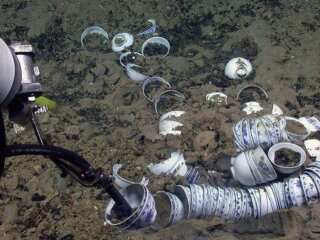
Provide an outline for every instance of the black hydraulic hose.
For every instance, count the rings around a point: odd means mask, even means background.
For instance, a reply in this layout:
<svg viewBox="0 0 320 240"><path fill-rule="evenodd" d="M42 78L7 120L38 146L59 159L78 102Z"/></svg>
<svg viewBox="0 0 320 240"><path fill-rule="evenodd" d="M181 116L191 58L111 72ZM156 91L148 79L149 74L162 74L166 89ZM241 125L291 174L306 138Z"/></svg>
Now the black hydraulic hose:
<svg viewBox="0 0 320 240"><path fill-rule="evenodd" d="M66 160L76 166L83 169L84 171L88 171L91 169L91 165L84 159L80 156L75 153L65 149L59 147L48 145L26 144L22 144L18 145L12 145L6 146L5 151L5 157L8 157L20 155L44 155L58 157L58 158Z"/></svg>
<svg viewBox="0 0 320 240"><path fill-rule="evenodd" d="M59 158L53 161L59 165L63 159L64 160L67 161L63 163L70 163L76 167L80 167L82 171L79 172L84 173L92 170L91 165L84 159L75 153L65 149L59 147L48 145L22 144L24 145L12 145L6 146L4 153L5 153L5 157L10 157L20 155L43 155L51 157ZM115 201L117 203L115 207L116 215L126 217L128 216L133 212L130 206L121 194L115 188L108 179L99 179L103 181L98 183L106 190ZM68 168L66 164L61 167Z"/></svg>
<svg viewBox="0 0 320 240"><path fill-rule="evenodd" d="M4 122L2 113L0 110L0 179L2 175L4 170L5 158L6 140L6 136Z"/></svg>

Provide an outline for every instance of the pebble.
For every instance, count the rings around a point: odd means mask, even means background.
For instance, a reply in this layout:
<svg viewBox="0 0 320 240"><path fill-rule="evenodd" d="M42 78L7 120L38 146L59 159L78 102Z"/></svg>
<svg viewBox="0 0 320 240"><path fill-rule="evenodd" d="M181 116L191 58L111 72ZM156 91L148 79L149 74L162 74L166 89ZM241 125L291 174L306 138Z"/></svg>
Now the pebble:
<svg viewBox="0 0 320 240"><path fill-rule="evenodd" d="M42 171L42 166L40 165L34 165L33 168L34 172L38 175L40 175Z"/></svg>
<svg viewBox="0 0 320 240"><path fill-rule="evenodd" d="M59 176L58 175L55 185L56 189L60 192L65 192L68 187L68 184L66 179Z"/></svg>
<svg viewBox="0 0 320 240"><path fill-rule="evenodd" d="M75 136L79 135L80 131L80 130L79 126L68 126L65 130L65 134L68 136Z"/></svg>
<svg viewBox="0 0 320 240"><path fill-rule="evenodd" d="M181 57L169 57L169 55L166 59L166 66L171 69L173 70L181 73L186 71L190 68L190 64L189 63L185 58Z"/></svg>
<svg viewBox="0 0 320 240"><path fill-rule="evenodd" d="M73 72L77 74L78 74L85 71L85 70L87 66L87 65L80 63L76 63L78 64L73 65Z"/></svg>
<svg viewBox="0 0 320 240"><path fill-rule="evenodd" d="M14 204L10 204L5 206L4 205L3 214L5 217L3 220L8 223L13 224L17 222L18 218L18 208L16 203L12 203Z"/></svg>
<svg viewBox="0 0 320 240"><path fill-rule="evenodd" d="M88 73L85 78L85 81L88 83L92 83L94 80L94 76L92 74Z"/></svg>
<svg viewBox="0 0 320 240"><path fill-rule="evenodd" d="M106 71L106 67L100 64L98 65L92 69L91 70L92 73L96 76L100 76L104 75Z"/></svg>

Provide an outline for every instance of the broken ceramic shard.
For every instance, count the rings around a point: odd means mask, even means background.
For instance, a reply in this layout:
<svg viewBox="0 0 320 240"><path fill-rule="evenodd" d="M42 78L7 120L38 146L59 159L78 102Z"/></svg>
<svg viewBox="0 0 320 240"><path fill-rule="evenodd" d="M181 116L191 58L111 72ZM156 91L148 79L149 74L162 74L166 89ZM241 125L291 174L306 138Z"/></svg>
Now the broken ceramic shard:
<svg viewBox="0 0 320 240"><path fill-rule="evenodd" d="M316 139L309 139L305 141L304 140L304 144L305 146L307 151L311 157L315 157L320 156L320 141Z"/></svg>
<svg viewBox="0 0 320 240"><path fill-rule="evenodd" d="M181 99L185 99L185 97L181 92L174 90L169 90L162 92L157 98L154 104L154 108L157 115L159 115L159 111L158 110L159 104L161 100L162 99L166 97L174 97L181 100Z"/></svg>
<svg viewBox="0 0 320 240"><path fill-rule="evenodd" d="M241 95L242 92L247 89L252 88L260 90L264 95L266 99L268 99L268 95L265 90L261 87L256 85L250 85L243 87L238 93L236 99L236 100L240 99Z"/></svg>
<svg viewBox="0 0 320 240"><path fill-rule="evenodd" d="M183 126L183 124L177 121L171 120L172 117L177 118L181 116L186 112L182 111L172 111L164 114L160 117L159 126L159 134L164 135L171 134L175 135L179 135L181 134L181 130L179 130L176 128Z"/></svg>
<svg viewBox="0 0 320 240"><path fill-rule="evenodd" d="M118 172L123 165L121 164L115 164L113 167L113 174L112 176L115 184L121 188L123 188L127 187L132 184L136 184L134 182L127 180L122 177L118 174ZM144 177L143 177L140 183L141 185L142 183L145 187L149 182L149 180Z"/></svg>
<svg viewBox="0 0 320 240"><path fill-rule="evenodd" d="M128 64L124 64L123 61L127 56L132 55L133 55L131 58L131 60L134 60L132 61L136 60L136 57L137 56L142 56L143 57L141 53L137 52L125 52L121 54L119 60L120 64L124 67L128 66L126 65ZM134 55L135 55L136 55L135 57Z"/></svg>
<svg viewBox="0 0 320 240"><path fill-rule="evenodd" d="M244 108L241 110L247 113L247 115L254 113L256 113L262 110L263 110L263 106L262 108L259 103L254 101L250 102L245 103L245 108Z"/></svg>
<svg viewBox="0 0 320 240"><path fill-rule="evenodd" d="M211 93L210 93L206 95L206 99L207 101L211 101L217 103L223 103L227 104L227 98L228 98L226 94L219 92L213 92Z"/></svg>
<svg viewBox="0 0 320 240"><path fill-rule="evenodd" d="M184 176L187 172L187 167L183 154L179 151L175 152L172 152L170 158L157 164L152 164L154 163L149 164L147 167L153 174L158 175L163 174L163 173L167 175L171 174L175 176Z"/></svg>
<svg viewBox="0 0 320 240"><path fill-rule="evenodd" d="M306 128L309 132L315 132L320 131L320 122L316 117L312 116L313 117L300 117L299 120Z"/></svg>
<svg viewBox="0 0 320 240"><path fill-rule="evenodd" d="M250 62L246 59L239 57L231 59L226 65L225 70L225 75L230 78L233 79L242 79L248 76L252 71L252 66Z"/></svg>
<svg viewBox="0 0 320 240"><path fill-rule="evenodd" d="M154 19L148 19L148 23L149 22L153 25L150 28L144 31L137 34L137 36L149 35L153 35L156 31L156 20Z"/></svg>
<svg viewBox="0 0 320 240"><path fill-rule="evenodd" d="M90 34L97 34L103 36L105 38L104 43L107 43L109 40L108 34L103 28L96 26L92 26L94 27L90 27L86 29L85 29L81 35L81 43L82 47L84 45L84 41L86 37Z"/></svg>
<svg viewBox="0 0 320 240"><path fill-rule="evenodd" d="M143 86L143 94L146 99L151 102L154 103L155 100L154 100L147 96L146 91L146 87L150 84L156 82L164 83L170 90L171 86L169 82L164 79L160 77L154 76L155 77L151 77L144 81Z"/></svg>
<svg viewBox="0 0 320 240"><path fill-rule="evenodd" d="M188 168L187 172L185 176L186 178L188 183L191 184L195 183L199 180L201 176L199 170L198 172L198 168L194 167L188 166Z"/></svg>
<svg viewBox="0 0 320 240"><path fill-rule="evenodd" d="M275 104L273 104L272 113L274 115L283 115L283 112L281 108Z"/></svg>
<svg viewBox="0 0 320 240"><path fill-rule="evenodd" d="M126 72L130 79L136 82L141 82L145 80L149 77L133 69L133 67L139 68L143 68L141 66L134 64L128 63L130 64L127 64L126 68Z"/></svg>
<svg viewBox="0 0 320 240"><path fill-rule="evenodd" d="M144 57L144 52L148 44L156 44L165 46L167 48L167 52L166 53L163 57L163 58L167 55L169 54L170 50L170 44L167 39L160 37L153 37L148 39L143 43L142 47L141 52Z"/></svg>
<svg viewBox="0 0 320 240"><path fill-rule="evenodd" d="M134 36L129 33L120 33L116 35L115 35L112 41L112 50L115 52L119 52L125 49L126 48L130 47L133 43L134 38L132 37Z"/></svg>

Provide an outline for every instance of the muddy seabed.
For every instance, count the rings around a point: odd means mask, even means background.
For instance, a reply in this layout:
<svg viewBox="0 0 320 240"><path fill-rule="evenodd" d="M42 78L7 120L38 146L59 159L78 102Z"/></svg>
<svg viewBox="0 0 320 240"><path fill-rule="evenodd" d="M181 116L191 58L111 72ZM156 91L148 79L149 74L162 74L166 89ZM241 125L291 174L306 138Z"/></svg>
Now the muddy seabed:
<svg viewBox="0 0 320 240"><path fill-rule="evenodd" d="M108 172L116 162L126 164L121 174L136 181L144 175L152 180L149 187L153 192L163 189L170 190L176 182L185 181L162 176L157 178L149 174L146 167L149 163L163 160L172 151L179 149L185 153L188 164L199 167L200 171L216 170L226 173L209 175L209 183L223 185L236 183L220 176L227 176L228 157L236 152L230 130L233 123L245 116L240 110L241 104L235 100L238 90L249 84L258 84L269 93L269 101L261 100L266 112L269 112L273 103L281 107L286 115L297 116L313 115L320 119L320 61L319 50L320 4L318 0L300 1L269 0L241 1L167 1L95 1L83 0L75 1L3 0L0 4L0 35L7 43L18 40L31 42L36 47L36 60L41 72L39 80L46 89L45 95L59 103L58 111L41 116L42 128L55 144L72 150L83 156L95 166L101 166ZM233 223L217 218L206 220L189 220L157 232L146 230L131 232L118 230L104 224L104 211L109 197L99 189L85 188L69 177L60 177L61 173L49 160L39 157L17 157L7 159L5 174L0 183L0 239L236 239L320 239L320 206L294 208L269 215L259 220L249 220ZM130 81L118 63L118 54L111 51L110 47L102 46L91 49L81 47L80 36L83 30L90 26L96 25L105 28L111 37L120 32L136 33L147 28L150 17L157 20L159 36L167 38L171 44L170 54L164 59L159 58L145 70L151 75L158 75L168 80L175 89L184 93L187 98L184 107L188 114L186 125L180 136L157 136L158 118L153 109L143 96L141 86ZM245 57L253 63L254 74L242 81L228 80L224 75L224 66L229 59L239 56ZM9 143L35 143L36 139L31 129L15 135L11 122L6 121ZM228 95L228 106L217 107L205 101L206 94L214 91L222 91ZM139 51L145 38L137 38L132 50ZM194 141L200 135L203 141Z"/></svg>

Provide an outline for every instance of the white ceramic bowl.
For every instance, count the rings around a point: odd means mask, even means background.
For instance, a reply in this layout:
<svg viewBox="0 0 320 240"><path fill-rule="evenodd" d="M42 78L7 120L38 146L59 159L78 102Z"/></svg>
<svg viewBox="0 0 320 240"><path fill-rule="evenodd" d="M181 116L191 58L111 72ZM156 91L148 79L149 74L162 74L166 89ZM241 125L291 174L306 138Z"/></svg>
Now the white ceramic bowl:
<svg viewBox="0 0 320 240"><path fill-rule="evenodd" d="M277 174L274 169L273 166L269 160L268 157L260 146L258 146L258 147L252 150L252 156L254 161L256 165L258 170L264 178L265 182L271 181L277 178Z"/></svg>
<svg viewBox="0 0 320 240"><path fill-rule="evenodd" d="M225 75L230 78L233 79L242 79L246 77L251 73L253 68L252 67L251 63L248 60L241 57L237 57L232 59L226 64L225 69Z"/></svg>
<svg viewBox="0 0 320 240"><path fill-rule="evenodd" d="M235 180L246 186L252 186L256 185L256 183L253 177L246 159L245 154L244 152L241 153L232 159L231 157L231 162L232 166L231 167L231 171Z"/></svg>
<svg viewBox="0 0 320 240"><path fill-rule="evenodd" d="M304 173L300 175L300 180L301 182L304 195L305 198L308 205L311 205L317 202L318 202L318 191L314 182L310 175Z"/></svg>
<svg viewBox="0 0 320 240"><path fill-rule="evenodd" d="M289 191L292 203L292 205L298 207L302 205L306 200L303 191L302 182L301 184L300 178L294 177L296 178L290 178L289 181Z"/></svg>
<svg viewBox="0 0 320 240"><path fill-rule="evenodd" d="M132 208L135 209L131 215L120 222L114 222L112 215L112 210L115 204L113 200L110 201L106 209L105 213L105 217L106 221L109 225L114 226L121 229L137 229L145 227L151 225L155 219L157 213L155 209L154 199L153 199L152 195L149 191L144 185L138 184L132 184L125 188L120 190L120 191L123 196L127 201Z"/></svg>
<svg viewBox="0 0 320 240"><path fill-rule="evenodd" d="M184 210L184 218L190 218L191 208L191 193L189 188L181 185L177 185L174 190L174 194L179 197L179 198L182 202Z"/></svg>
<svg viewBox="0 0 320 240"><path fill-rule="evenodd" d="M152 226L153 229L160 229L174 224L182 220L184 215L184 211L183 204L179 198L173 194L166 192L162 191L158 191L154 196L154 198L156 206L157 216Z"/></svg>
<svg viewBox="0 0 320 240"><path fill-rule="evenodd" d="M274 166L275 170L281 173L288 174L290 174L296 171L302 167L306 159L306 154L304 150L302 148L295 144L283 142L284 143L279 143L274 145L270 148L268 152L268 156L271 162ZM275 152L278 150L282 149L286 148L287 148L294 151L299 153L300 155L300 160L298 164L296 166L290 167L283 166L275 164Z"/></svg>

